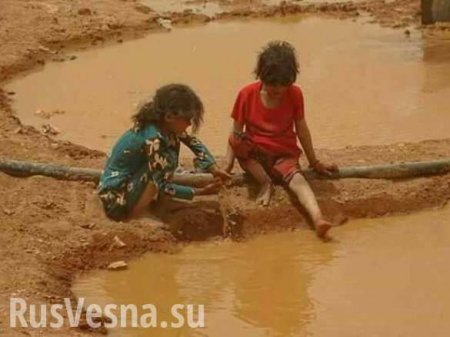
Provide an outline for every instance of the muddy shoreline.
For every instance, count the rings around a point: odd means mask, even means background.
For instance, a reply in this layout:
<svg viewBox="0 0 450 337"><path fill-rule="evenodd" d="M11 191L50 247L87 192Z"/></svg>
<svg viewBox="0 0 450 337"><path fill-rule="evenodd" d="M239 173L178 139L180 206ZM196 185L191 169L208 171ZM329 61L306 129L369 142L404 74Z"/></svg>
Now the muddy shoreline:
<svg viewBox="0 0 450 337"><path fill-rule="evenodd" d="M3 192L0 196L0 250L3 257L0 271L0 332L8 336L34 335L37 331L9 328L9 297L15 296L23 297L31 303L61 302L63 297L73 297L70 288L73 278L81 272L104 267L115 260L128 260L149 251L173 253L178 249L177 242L188 239L201 239L219 234L220 222L211 233L207 227L198 234L187 216L177 216L173 223L183 220L184 234L177 237L177 231L169 232L156 222L140 221L125 224L111 222L104 217L96 201L93 184L62 181L41 177L16 178L0 173L0 184ZM157 23L159 17L170 18L173 24L206 24L211 18L189 12L159 14L139 5L134 1L102 0L87 8L82 1L53 0L49 1L19 2L8 0L2 3L4 10L0 17L0 85L12 78L37 69L54 58L69 60L71 52L140 37L153 30L164 29ZM353 179L334 182L318 181L312 183L327 214L331 217L342 213L352 218L381 216L396 213L408 213L426 208L442 206L450 197L450 174L438 177L424 178L406 181L373 181ZM102 167L105 157L104 153L52 138L33 128L22 125L12 109L10 100L14 93L8 93L0 89L0 145L2 157L98 168ZM380 0L357 3L328 4L306 7L288 3L277 7L267 7L261 2L249 9L245 1L236 1L236 8L216 17L221 20L292 15L328 15L341 18L352 18L368 12L374 21L384 25L405 30L412 26L420 26L418 14L419 2L400 0L386 4ZM450 155L450 140L433 140L412 144L396 144L391 146L353 147L337 150L318 150L319 157L344 165L369 164L444 158ZM253 196L251 188L235 187L222 196L228 208L240 207L246 218L243 234L246 238L252 235L291 228L306 227L307 223L301 213L291 207L289 199L282 189L277 189L272 209L262 211L246 199ZM448 34L447 25L438 25L423 30L432 34ZM66 328L57 335L80 336L91 332ZM127 245L121 249L111 246L116 235ZM217 214L206 213L206 219L217 219ZM43 329L44 334L51 334L50 329Z"/></svg>

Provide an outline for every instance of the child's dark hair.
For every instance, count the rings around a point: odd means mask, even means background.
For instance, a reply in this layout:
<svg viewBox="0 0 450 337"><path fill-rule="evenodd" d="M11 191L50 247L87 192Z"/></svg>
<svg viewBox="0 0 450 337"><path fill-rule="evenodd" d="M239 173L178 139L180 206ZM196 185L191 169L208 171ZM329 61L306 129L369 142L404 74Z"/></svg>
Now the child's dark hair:
<svg viewBox="0 0 450 337"><path fill-rule="evenodd" d="M150 123L158 123L162 121L167 114L170 114L184 118L192 122L192 128L193 132L196 132L202 123L204 110L203 104L198 96L189 86L182 84L169 84L158 88L152 100L144 103L139 107L137 113L131 118L137 127L143 127Z"/></svg>
<svg viewBox="0 0 450 337"><path fill-rule="evenodd" d="M270 85L279 85L288 86L295 82L299 73L299 65L296 57L295 48L289 43L285 41L271 41L264 47L258 55L257 64L254 71L256 78L261 80L264 83Z"/></svg>

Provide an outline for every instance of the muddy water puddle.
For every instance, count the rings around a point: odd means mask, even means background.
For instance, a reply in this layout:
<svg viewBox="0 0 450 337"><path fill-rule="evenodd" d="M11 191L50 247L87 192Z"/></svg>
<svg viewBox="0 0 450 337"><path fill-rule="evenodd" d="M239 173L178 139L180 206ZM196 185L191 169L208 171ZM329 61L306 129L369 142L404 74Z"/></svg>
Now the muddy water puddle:
<svg viewBox="0 0 450 337"><path fill-rule="evenodd" d="M108 151L118 136L130 125L130 117L137 103L149 96L158 86L171 82L185 82L195 88L203 99L206 107L206 122L199 135L217 156L223 154L230 125L230 112L238 90L253 79L252 73L257 53L261 46L274 39L284 39L293 43L300 54L301 73L298 83L303 89L306 101L306 114L317 147L332 148L354 145L381 144L448 137L450 84L450 41L426 41L414 30L408 39L402 31L356 22L316 18L284 20L257 20L238 22L215 22L202 26L177 28L170 32L152 33L141 39L78 53L76 60L62 63L49 63L44 69L8 84L7 90L16 91L14 106L23 122L38 127L49 122L34 114L37 110L65 112L52 116L50 123L61 131L60 137L88 147Z"/></svg>
<svg viewBox="0 0 450 337"><path fill-rule="evenodd" d="M448 258L450 254L450 205L441 210L431 210L412 215L377 219L356 220L334 230L334 242L325 244L317 240L310 230L261 236L243 243L213 242L190 245L173 255L149 254L131 264L129 270L121 272L96 272L79 280L73 288L77 296L86 298L86 302L104 305L108 303L123 304L154 304L158 309L158 321L174 321L169 311L173 304L204 304L206 327L201 329L118 329L110 331L112 336L225 336L247 337L274 336L317 337L340 336L344 337L361 336L444 336L450 330L450 303Z"/></svg>

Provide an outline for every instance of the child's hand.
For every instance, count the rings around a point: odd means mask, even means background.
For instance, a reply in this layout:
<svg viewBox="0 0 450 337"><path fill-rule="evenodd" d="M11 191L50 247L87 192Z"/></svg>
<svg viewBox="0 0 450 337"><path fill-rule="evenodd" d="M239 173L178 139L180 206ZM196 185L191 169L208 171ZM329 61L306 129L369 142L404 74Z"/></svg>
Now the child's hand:
<svg viewBox="0 0 450 337"><path fill-rule="evenodd" d="M213 174L214 177L219 178L221 179L219 180L225 181L231 179L231 175L227 172L224 170L220 169L217 165L213 165L210 169L209 171Z"/></svg>
<svg viewBox="0 0 450 337"><path fill-rule="evenodd" d="M337 165L335 164L327 164L321 163L318 159L317 161L310 165L310 166L313 170L319 174L326 175L332 175L332 173L336 172L339 170Z"/></svg>
<svg viewBox="0 0 450 337"><path fill-rule="evenodd" d="M222 181L220 178L216 178L212 183L210 183L203 187L199 188L195 188L195 195L210 195L219 193L220 190L223 185Z"/></svg>

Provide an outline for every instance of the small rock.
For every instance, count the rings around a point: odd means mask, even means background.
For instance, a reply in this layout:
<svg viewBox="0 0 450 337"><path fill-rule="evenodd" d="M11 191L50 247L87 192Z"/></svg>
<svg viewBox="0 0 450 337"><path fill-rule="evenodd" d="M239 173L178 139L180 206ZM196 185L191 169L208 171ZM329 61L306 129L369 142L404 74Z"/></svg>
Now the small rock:
<svg viewBox="0 0 450 337"><path fill-rule="evenodd" d="M92 11L88 8L81 8L78 10L78 14L81 15L92 15Z"/></svg>
<svg viewBox="0 0 450 337"><path fill-rule="evenodd" d="M116 235L113 239L113 243L111 245L109 250L111 251L115 248L119 248L119 249L124 247L127 245L117 236Z"/></svg>
<svg viewBox="0 0 450 337"><path fill-rule="evenodd" d="M47 47L41 45L38 49L41 51L53 54L56 54L56 52L52 50Z"/></svg>
<svg viewBox="0 0 450 337"><path fill-rule="evenodd" d="M108 265L107 269L110 270L116 270L114 271L124 270L128 268L128 266L126 262L124 261L117 261Z"/></svg>
<svg viewBox="0 0 450 337"><path fill-rule="evenodd" d="M14 130L14 133L17 134L21 134L25 133L25 132L22 126L19 126L18 128Z"/></svg>
<svg viewBox="0 0 450 337"><path fill-rule="evenodd" d="M172 21L169 19L161 18L161 17L156 20L159 25L164 28L170 31L171 29L172 31Z"/></svg>
<svg viewBox="0 0 450 337"><path fill-rule="evenodd" d="M6 93L8 94L6 95L8 95L12 96L16 94L14 91L10 91Z"/></svg>
<svg viewBox="0 0 450 337"><path fill-rule="evenodd" d="M408 29L404 31L404 34L409 37L411 33L410 30L408 30Z"/></svg>
<svg viewBox="0 0 450 337"><path fill-rule="evenodd" d="M37 110L36 110L34 114L37 116L38 116L45 119L49 119L51 117L50 113L43 110L44 109L39 109Z"/></svg>
<svg viewBox="0 0 450 337"><path fill-rule="evenodd" d="M77 56L73 55L71 56L70 56L69 60L72 60L70 61L75 60L77 59Z"/></svg>
<svg viewBox="0 0 450 337"><path fill-rule="evenodd" d="M87 224L84 224L80 226L81 228L88 229L92 229L96 226L95 223L91 223Z"/></svg>
<svg viewBox="0 0 450 337"><path fill-rule="evenodd" d="M61 131L52 125L50 124L45 124L43 125L42 125L41 129L44 134L54 135L58 135L60 132Z"/></svg>
<svg viewBox="0 0 450 337"><path fill-rule="evenodd" d="M134 7L136 10L144 14L150 14L148 13L152 12L151 8L142 4L136 4Z"/></svg>
<svg viewBox="0 0 450 337"><path fill-rule="evenodd" d="M9 215L13 215L14 213L15 212L7 208L4 208L2 209L4 214Z"/></svg>

